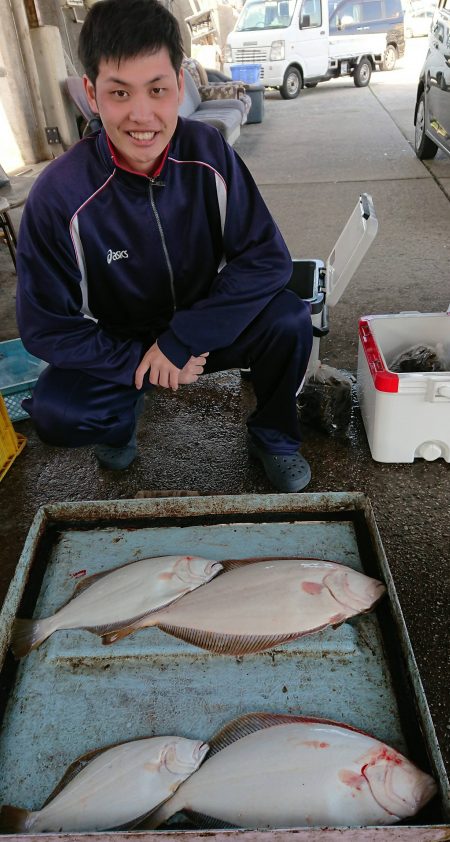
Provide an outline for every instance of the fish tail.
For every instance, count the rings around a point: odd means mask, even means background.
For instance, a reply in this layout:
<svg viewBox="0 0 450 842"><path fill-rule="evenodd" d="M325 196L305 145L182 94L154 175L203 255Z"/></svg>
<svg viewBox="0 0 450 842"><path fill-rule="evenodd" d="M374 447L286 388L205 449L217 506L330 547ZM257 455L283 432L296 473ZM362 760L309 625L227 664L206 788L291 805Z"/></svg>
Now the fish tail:
<svg viewBox="0 0 450 842"><path fill-rule="evenodd" d="M11 643L11 648L13 653L16 658L21 658L40 645L54 630L48 619L36 620L16 619L13 624Z"/></svg>
<svg viewBox="0 0 450 842"><path fill-rule="evenodd" d="M30 818L32 814L31 811L21 808L9 805L4 805L0 810L0 833L5 834L15 834L27 832L29 828Z"/></svg>

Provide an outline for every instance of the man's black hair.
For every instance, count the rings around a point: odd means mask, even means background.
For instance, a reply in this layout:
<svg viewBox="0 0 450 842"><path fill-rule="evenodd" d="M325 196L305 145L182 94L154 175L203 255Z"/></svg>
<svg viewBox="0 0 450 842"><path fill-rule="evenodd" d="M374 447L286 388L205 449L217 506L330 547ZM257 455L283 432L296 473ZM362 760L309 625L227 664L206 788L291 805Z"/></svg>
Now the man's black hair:
<svg viewBox="0 0 450 842"><path fill-rule="evenodd" d="M94 85L98 74L100 61L113 59L119 63L123 60L146 54L154 54L164 47L168 50L172 65L178 75L184 55L181 33L177 20L158 0L100 0L90 10L81 29L78 50L79 57L89 79Z"/></svg>

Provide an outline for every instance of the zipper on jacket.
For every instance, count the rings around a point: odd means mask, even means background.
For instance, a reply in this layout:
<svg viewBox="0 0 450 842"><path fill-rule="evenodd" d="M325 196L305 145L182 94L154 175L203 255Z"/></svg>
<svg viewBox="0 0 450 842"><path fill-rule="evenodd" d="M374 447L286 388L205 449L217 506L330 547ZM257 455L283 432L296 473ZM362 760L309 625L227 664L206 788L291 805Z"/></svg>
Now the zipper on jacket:
<svg viewBox="0 0 450 842"><path fill-rule="evenodd" d="M150 201L160 235L163 248L169 273L170 286L174 310L175 312L177 308L175 292L173 271L170 260L163 230L159 215L154 201L153 188L155 182L149 186Z"/></svg>

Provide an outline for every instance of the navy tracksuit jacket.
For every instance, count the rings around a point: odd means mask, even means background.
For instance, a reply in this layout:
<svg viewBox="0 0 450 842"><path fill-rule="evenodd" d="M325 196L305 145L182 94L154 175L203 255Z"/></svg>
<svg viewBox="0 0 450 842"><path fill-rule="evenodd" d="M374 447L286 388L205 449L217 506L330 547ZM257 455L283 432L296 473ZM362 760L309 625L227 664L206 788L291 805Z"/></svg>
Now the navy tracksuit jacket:
<svg viewBox="0 0 450 842"><path fill-rule="evenodd" d="M45 169L30 193L21 223L18 248L17 318L21 337L27 350L49 363L26 406L45 442L70 446L97 443L123 444L132 430L134 406L139 395L134 386L134 373L146 351L157 338L160 349L180 369L190 357L209 351L207 371L251 364L258 407L249 420L250 431L273 452L291 452L298 447L299 436L294 397L306 369L311 345L311 323L308 306L292 293L283 291L291 276L291 261L287 248L245 165L216 129L181 118L158 173L150 177L129 172L118 165L104 130L81 141Z"/></svg>

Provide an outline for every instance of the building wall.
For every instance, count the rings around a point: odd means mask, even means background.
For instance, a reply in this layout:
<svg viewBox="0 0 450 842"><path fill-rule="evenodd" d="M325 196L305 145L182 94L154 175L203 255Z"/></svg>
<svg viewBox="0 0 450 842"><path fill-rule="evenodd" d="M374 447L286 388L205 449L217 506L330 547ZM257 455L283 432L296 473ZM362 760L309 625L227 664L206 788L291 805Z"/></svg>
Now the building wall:
<svg viewBox="0 0 450 842"><path fill-rule="evenodd" d="M61 154L76 138L75 110L66 100L64 92L59 98L57 87L63 88L60 55L65 65L66 75L82 74L83 70L77 56L79 34L88 9L97 0L86 0L83 6L68 7L65 0L0 0L0 163L8 173L28 164L36 163ZM33 99L33 87L28 78L21 46L22 31L18 36L12 7L22 3L21 12L26 9L29 25L28 34L36 56L36 71L39 87L40 111ZM186 54L191 54L190 32L183 19L193 11L189 0L160 0L179 20ZM55 146L46 144L44 127L56 125L59 129L64 142ZM61 44L54 44L53 56L47 54L47 45L58 28ZM57 60L59 78L56 86L49 83L49 76Z"/></svg>
<svg viewBox="0 0 450 842"><path fill-rule="evenodd" d="M0 163L7 172L16 169L27 163L33 163L39 159L39 147L36 134L36 122L13 17L9 0L0 0L0 18L1 22L0 33Z"/></svg>

